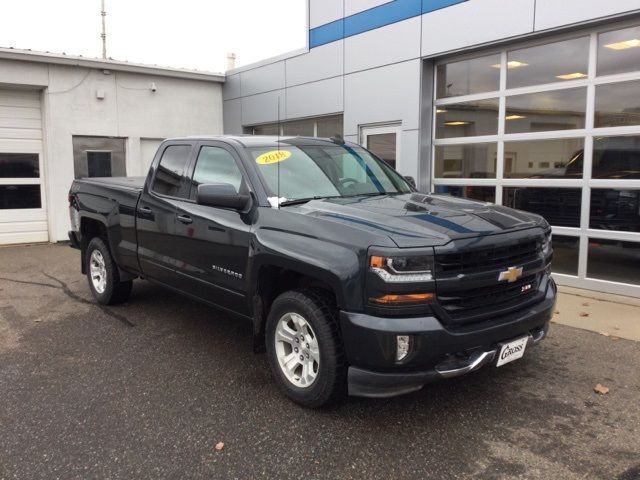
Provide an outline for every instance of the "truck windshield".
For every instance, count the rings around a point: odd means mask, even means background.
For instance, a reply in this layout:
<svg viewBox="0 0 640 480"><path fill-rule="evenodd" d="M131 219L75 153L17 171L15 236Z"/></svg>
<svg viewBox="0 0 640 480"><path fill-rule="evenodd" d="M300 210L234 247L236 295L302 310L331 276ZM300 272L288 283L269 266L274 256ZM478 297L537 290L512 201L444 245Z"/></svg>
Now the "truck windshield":
<svg viewBox="0 0 640 480"><path fill-rule="evenodd" d="M385 163L362 148L345 145L332 145L294 146L283 144L279 148L261 147L249 149L265 184L272 205L285 202L304 199L366 195L376 195L411 192L411 188L403 177L396 172Z"/></svg>

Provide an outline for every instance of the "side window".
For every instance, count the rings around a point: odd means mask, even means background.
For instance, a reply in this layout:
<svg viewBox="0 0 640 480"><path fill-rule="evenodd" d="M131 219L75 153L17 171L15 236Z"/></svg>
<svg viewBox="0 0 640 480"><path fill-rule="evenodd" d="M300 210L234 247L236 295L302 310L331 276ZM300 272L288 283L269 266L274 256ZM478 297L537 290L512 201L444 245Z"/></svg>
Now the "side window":
<svg viewBox="0 0 640 480"><path fill-rule="evenodd" d="M226 150L219 147L207 146L203 146L199 152L192 181L191 196L194 199L198 185L202 184L225 183L231 184L235 189L239 193L247 188L243 183L243 179L242 174L233 156Z"/></svg>
<svg viewBox="0 0 640 480"><path fill-rule="evenodd" d="M185 196L185 187L187 184L185 177L189 161L189 156L191 149L191 145L173 145L166 148L164 151L156 172L152 189L156 193L176 197L181 196Z"/></svg>

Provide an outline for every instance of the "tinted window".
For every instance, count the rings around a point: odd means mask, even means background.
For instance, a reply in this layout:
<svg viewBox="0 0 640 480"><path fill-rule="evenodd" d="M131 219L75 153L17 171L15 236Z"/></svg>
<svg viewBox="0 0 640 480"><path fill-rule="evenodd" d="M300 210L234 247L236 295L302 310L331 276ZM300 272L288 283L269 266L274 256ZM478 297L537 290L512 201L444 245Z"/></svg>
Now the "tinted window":
<svg viewBox="0 0 640 480"><path fill-rule="evenodd" d="M41 198L40 185L0 185L0 209L26 209L41 208Z"/></svg>
<svg viewBox="0 0 640 480"><path fill-rule="evenodd" d="M170 196L185 197L186 184L185 175L188 165L191 146L187 145L173 145L165 149L156 172L152 190L157 193Z"/></svg>
<svg viewBox="0 0 640 480"><path fill-rule="evenodd" d="M640 189L613 189L593 188L591 191L590 214L589 227L593 229L615 230L636 232L640 232Z"/></svg>
<svg viewBox="0 0 640 480"><path fill-rule="evenodd" d="M478 58L448 63L437 66L437 98L441 98L499 90L500 64L500 55L496 54Z"/></svg>
<svg viewBox="0 0 640 480"><path fill-rule="evenodd" d="M542 131L571 129L584 128L585 124L586 98L587 88L577 88L512 96L506 98L505 133L537 132Z"/></svg>
<svg viewBox="0 0 640 480"><path fill-rule="evenodd" d="M449 194L453 196L486 202L495 203L495 189L493 186L489 187L485 186L461 186L437 185L435 188L435 193L442 194Z"/></svg>
<svg viewBox="0 0 640 480"><path fill-rule="evenodd" d="M615 74L637 70L640 70L640 26L602 33L598 36L597 75L604 75Z"/></svg>
<svg viewBox="0 0 640 480"><path fill-rule="evenodd" d="M640 136L617 136L613 137L594 137L593 165L592 177L599 179L640 179Z"/></svg>
<svg viewBox="0 0 640 480"><path fill-rule="evenodd" d="M552 271L555 273L578 276L579 244L579 237L565 236L553 234L552 238L553 246L553 254Z"/></svg>
<svg viewBox="0 0 640 480"><path fill-rule="evenodd" d="M88 177L109 177L112 175L111 162L111 152L97 152L87 151Z"/></svg>
<svg viewBox="0 0 640 480"><path fill-rule="evenodd" d="M497 147L497 143L488 143L484 144L471 144L444 146L437 146L435 150L435 176L439 178L495 178L496 174L496 167Z"/></svg>
<svg viewBox="0 0 640 480"><path fill-rule="evenodd" d="M39 159L38 154L30 153L0 153L0 178L39 178Z"/></svg>
<svg viewBox="0 0 640 480"><path fill-rule="evenodd" d="M640 81L636 81L602 85L596 86L595 109L595 127L606 127L623 126L640 125Z"/></svg>
<svg viewBox="0 0 640 480"><path fill-rule="evenodd" d="M499 100L496 98L459 103L450 105L442 106L436 108L436 138L464 137L483 135L494 135L498 133L498 116Z"/></svg>
<svg viewBox="0 0 640 480"><path fill-rule="evenodd" d="M233 156L226 150L220 147L204 146L200 149L192 181L191 197L195 198L198 185L203 184L225 183L232 184L237 193L247 188L242 185L243 181L243 177Z"/></svg>
<svg viewBox="0 0 640 480"><path fill-rule="evenodd" d="M577 188L504 187L503 192L503 202L505 206L527 211L543 216L553 226L580 227L581 197L581 189Z"/></svg>
<svg viewBox="0 0 640 480"><path fill-rule="evenodd" d="M587 261L587 277L617 282L637 284L638 280L638 272L640 268L640 243L634 242L589 238Z"/></svg>
<svg viewBox="0 0 640 480"><path fill-rule="evenodd" d="M584 138L560 139L505 142L504 153L504 178L583 178L583 160Z"/></svg>

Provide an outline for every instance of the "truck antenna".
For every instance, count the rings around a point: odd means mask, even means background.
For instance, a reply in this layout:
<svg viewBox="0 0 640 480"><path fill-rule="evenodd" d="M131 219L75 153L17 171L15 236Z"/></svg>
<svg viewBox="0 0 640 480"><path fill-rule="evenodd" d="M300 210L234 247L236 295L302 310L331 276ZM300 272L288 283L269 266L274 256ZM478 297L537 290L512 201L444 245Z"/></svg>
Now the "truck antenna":
<svg viewBox="0 0 640 480"><path fill-rule="evenodd" d="M107 58L106 41L106 19L105 0L101 0L101 6L102 28L101 35L102 43L102 58L105 59Z"/></svg>
<svg viewBox="0 0 640 480"><path fill-rule="evenodd" d="M280 144L281 124L281 120L280 101L281 97L278 95L278 105L277 112L278 116L277 129L277 147L279 153L280 151ZM277 199L278 209L280 209L280 160L278 156L277 167Z"/></svg>

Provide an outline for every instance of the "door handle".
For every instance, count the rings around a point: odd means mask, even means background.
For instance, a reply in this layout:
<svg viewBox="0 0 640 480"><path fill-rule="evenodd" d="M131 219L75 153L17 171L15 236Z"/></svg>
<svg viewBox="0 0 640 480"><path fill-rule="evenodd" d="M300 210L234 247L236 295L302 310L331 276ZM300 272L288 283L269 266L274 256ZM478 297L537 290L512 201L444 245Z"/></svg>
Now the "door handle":
<svg viewBox="0 0 640 480"><path fill-rule="evenodd" d="M190 216L186 215L178 215L177 218L181 223L186 224L190 224L194 221L193 220Z"/></svg>
<svg viewBox="0 0 640 480"><path fill-rule="evenodd" d="M148 207L144 206L146 207L141 207L138 209L139 213L146 214L150 214L152 213L152 209L149 207Z"/></svg>

